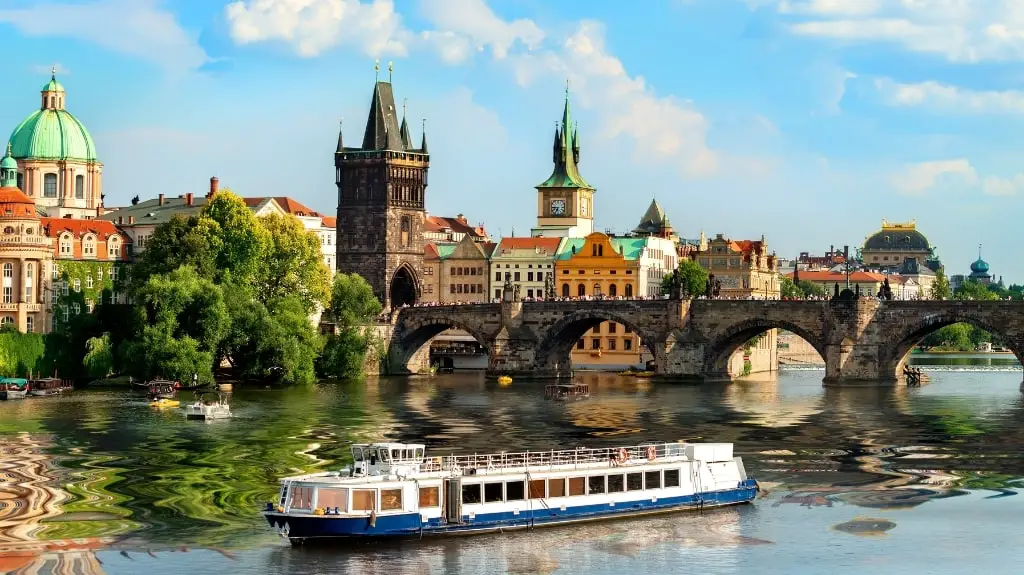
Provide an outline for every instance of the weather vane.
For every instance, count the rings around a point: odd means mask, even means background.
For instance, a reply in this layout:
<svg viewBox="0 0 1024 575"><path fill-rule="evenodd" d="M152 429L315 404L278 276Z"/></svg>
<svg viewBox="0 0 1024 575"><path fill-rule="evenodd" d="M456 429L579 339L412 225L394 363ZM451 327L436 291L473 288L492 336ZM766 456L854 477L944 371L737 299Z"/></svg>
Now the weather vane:
<svg viewBox="0 0 1024 575"><path fill-rule="evenodd" d="M393 66L393 62L389 61L388 66L389 79L389 83L393 82L392 81Z"/></svg>
<svg viewBox="0 0 1024 575"><path fill-rule="evenodd" d="M375 73L375 80L379 80L380 62L378 58L377 60L376 58L374 67Z"/></svg>

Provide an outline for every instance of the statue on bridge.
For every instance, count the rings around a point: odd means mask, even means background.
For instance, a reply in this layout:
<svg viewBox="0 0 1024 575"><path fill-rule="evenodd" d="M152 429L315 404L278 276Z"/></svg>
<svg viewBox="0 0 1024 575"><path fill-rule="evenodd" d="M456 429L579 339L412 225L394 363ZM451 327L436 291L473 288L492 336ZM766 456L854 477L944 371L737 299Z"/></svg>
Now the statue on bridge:
<svg viewBox="0 0 1024 575"><path fill-rule="evenodd" d="M891 301L893 299L892 290L889 281L888 277L886 277L883 284L879 294L880 298L887 301Z"/></svg>
<svg viewBox="0 0 1024 575"><path fill-rule="evenodd" d="M548 300L554 300L556 296L555 293L555 283L553 274L549 271L545 277L544 298Z"/></svg>
<svg viewBox="0 0 1024 575"><path fill-rule="evenodd" d="M670 298L676 300L680 300L684 298L681 279L678 270L671 273L670 286Z"/></svg>
<svg viewBox="0 0 1024 575"><path fill-rule="evenodd" d="M511 301L514 296L515 292L515 287L512 281L512 276L511 272L505 272L503 288L502 289L502 301Z"/></svg>

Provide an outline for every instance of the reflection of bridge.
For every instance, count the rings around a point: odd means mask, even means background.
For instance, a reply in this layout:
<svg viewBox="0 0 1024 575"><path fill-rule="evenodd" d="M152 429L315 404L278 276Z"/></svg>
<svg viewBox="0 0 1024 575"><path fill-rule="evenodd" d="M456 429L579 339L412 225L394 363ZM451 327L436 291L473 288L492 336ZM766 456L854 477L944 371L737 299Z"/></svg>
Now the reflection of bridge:
<svg viewBox="0 0 1024 575"><path fill-rule="evenodd" d="M541 377L571 376L570 351L586 332L603 321L614 321L635 331L653 354L658 375L703 378L727 377L727 361L732 353L753 337L771 328L782 328L801 336L820 353L826 364L825 383L844 384L860 381L894 382L909 351L930 332L953 323L966 322L996 334L1020 361L1024 347L1024 305L1013 302L929 301L883 301L865 300L837 302L758 300L626 300L523 302L404 308L384 330L388 345L387 366L392 373L415 373L427 370L430 339L447 329L458 328L470 334L489 351L488 371L493 374L517 374Z"/></svg>

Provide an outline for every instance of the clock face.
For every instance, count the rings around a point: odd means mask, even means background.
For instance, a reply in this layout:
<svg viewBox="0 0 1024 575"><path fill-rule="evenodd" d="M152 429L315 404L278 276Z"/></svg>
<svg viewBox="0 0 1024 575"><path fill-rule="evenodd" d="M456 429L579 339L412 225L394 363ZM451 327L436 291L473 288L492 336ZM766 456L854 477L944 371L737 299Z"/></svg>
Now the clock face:
<svg viewBox="0 0 1024 575"><path fill-rule="evenodd" d="M565 201L560 199L556 199L551 201L550 211L552 215L559 216L565 214Z"/></svg>

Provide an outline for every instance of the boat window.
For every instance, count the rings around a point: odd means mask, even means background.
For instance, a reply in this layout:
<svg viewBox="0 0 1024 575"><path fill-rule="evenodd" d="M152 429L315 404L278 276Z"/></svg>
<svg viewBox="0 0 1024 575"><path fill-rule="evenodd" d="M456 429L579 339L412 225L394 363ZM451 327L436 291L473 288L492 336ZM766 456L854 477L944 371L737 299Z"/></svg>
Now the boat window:
<svg viewBox="0 0 1024 575"><path fill-rule="evenodd" d="M375 462L379 458L377 449L373 448L367 450L367 459L371 460L371 462Z"/></svg>
<svg viewBox="0 0 1024 575"><path fill-rule="evenodd" d="M531 480L529 483L529 495L530 499L543 499L545 496L545 488L546 484L545 480L542 479L538 480Z"/></svg>
<svg viewBox="0 0 1024 575"><path fill-rule="evenodd" d="M664 472L664 487L678 487L680 484L680 469L666 469Z"/></svg>
<svg viewBox="0 0 1024 575"><path fill-rule="evenodd" d="M548 480L548 497L554 498L555 497L561 497L565 496L565 478L554 478Z"/></svg>
<svg viewBox="0 0 1024 575"><path fill-rule="evenodd" d="M642 490L643 488L643 473L627 473L626 483L627 491Z"/></svg>
<svg viewBox="0 0 1024 575"><path fill-rule="evenodd" d="M571 496L576 496L585 495L585 484L586 482L584 477L574 477L568 479L568 488L569 486L568 494Z"/></svg>
<svg viewBox="0 0 1024 575"><path fill-rule="evenodd" d="M484 484L484 502L486 503L503 501L503 483L499 482L494 483L488 483Z"/></svg>
<svg viewBox="0 0 1024 575"><path fill-rule="evenodd" d="M506 501L520 501L525 499L525 483L522 481L511 481L506 483L505 487L506 493Z"/></svg>
<svg viewBox="0 0 1024 575"><path fill-rule="evenodd" d="M381 489L381 511L398 510L403 509L402 493L402 489Z"/></svg>
<svg viewBox="0 0 1024 575"><path fill-rule="evenodd" d="M605 493L605 476L601 475L599 476L590 476L588 479L588 487L589 493L594 494L601 494Z"/></svg>
<svg viewBox="0 0 1024 575"><path fill-rule="evenodd" d="M423 458L424 452L423 448L418 448L416 449L415 450L415 457L418 461L419 460Z"/></svg>
<svg viewBox="0 0 1024 575"><path fill-rule="evenodd" d="M354 511L368 511L376 509L375 501L376 497L376 490L363 490L357 489L352 491L352 504L351 509Z"/></svg>
<svg viewBox="0 0 1024 575"><path fill-rule="evenodd" d="M477 504L481 502L481 484L469 484L462 486L462 500L463 504Z"/></svg>
<svg viewBox="0 0 1024 575"><path fill-rule="evenodd" d="M363 461L363 448L352 448L353 458L356 463L357 462Z"/></svg>
<svg viewBox="0 0 1024 575"><path fill-rule="evenodd" d="M402 452L403 450L398 449L394 449L392 450L391 451L391 459L392 461L401 459L402 457Z"/></svg>
<svg viewBox="0 0 1024 575"><path fill-rule="evenodd" d="M439 498L439 487L421 487L419 490L419 509L434 507L439 507L440 503Z"/></svg>
<svg viewBox="0 0 1024 575"><path fill-rule="evenodd" d="M317 494L317 506L323 508L330 510L337 508L339 512L346 512L348 509L348 489L319 488Z"/></svg>
<svg viewBox="0 0 1024 575"><path fill-rule="evenodd" d="M661 471L649 471L645 473L645 489L657 489L661 487Z"/></svg>
<svg viewBox="0 0 1024 575"><path fill-rule="evenodd" d="M620 492L624 491L623 475L609 475L607 479L608 491L609 493Z"/></svg>
<svg viewBox="0 0 1024 575"><path fill-rule="evenodd" d="M296 486L291 488L291 494L290 507L293 509L307 510L312 508L313 487L300 487Z"/></svg>

